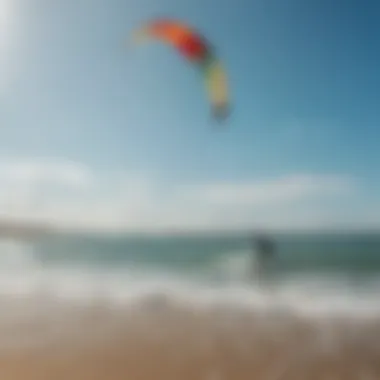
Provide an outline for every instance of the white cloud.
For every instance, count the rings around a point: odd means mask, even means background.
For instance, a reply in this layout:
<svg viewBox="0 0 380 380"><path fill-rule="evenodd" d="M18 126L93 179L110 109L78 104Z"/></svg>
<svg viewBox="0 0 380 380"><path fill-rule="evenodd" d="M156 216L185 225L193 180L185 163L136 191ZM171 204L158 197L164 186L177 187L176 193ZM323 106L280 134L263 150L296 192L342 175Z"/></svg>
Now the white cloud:
<svg viewBox="0 0 380 380"><path fill-rule="evenodd" d="M38 184L42 184L46 185L53 184L59 184L71 187L82 187L88 185L91 180L91 175L89 170L84 165L65 160L37 159L32 160L10 160L0 161L0 181L3 181L22 184L26 186L34 186Z"/></svg>
<svg viewBox="0 0 380 380"><path fill-rule="evenodd" d="M63 227L114 230L195 229L246 228L263 227L272 228L316 228L335 223L344 222L345 211L339 205L346 198L348 203L355 196L356 184L352 179L343 177L305 174L284 176L280 178L239 182L233 182L186 184L182 183L174 184L164 193L160 183L147 180L144 176L131 176L106 173L94 175L85 165L64 160L0 160L0 214L9 217L51 222Z"/></svg>
<svg viewBox="0 0 380 380"><path fill-rule="evenodd" d="M237 183L220 183L208 184L196 187L192 189L193 196L196 195L199 200L215 204L241 205L245 206L250 205L258 205L298 201L303 198L314 196L329 195L344 193L353 189L354 185L349 179L334 176L312 175L293 175L279 178L261 181L252 181Z"/></svg>
<svg viewBox="0 0 380 380"><path fill-rule="evenodd" d="M43 159L6 159L0 160L0 213L4 216L10 216L22 218L34 218L38 219L41 210L49 208L53 210L65 202L67 197L74 199L78 197L92 182L92 177L90 171L83 165L65 160L61 160ZM52 218L57 216L51 215Z"/></svg>

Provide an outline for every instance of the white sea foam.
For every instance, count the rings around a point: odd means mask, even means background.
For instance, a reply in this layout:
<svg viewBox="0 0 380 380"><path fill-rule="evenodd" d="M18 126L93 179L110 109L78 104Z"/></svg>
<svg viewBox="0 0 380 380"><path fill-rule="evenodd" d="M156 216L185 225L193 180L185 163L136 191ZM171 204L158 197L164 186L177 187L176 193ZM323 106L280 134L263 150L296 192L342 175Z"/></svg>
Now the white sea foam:
<svg viewBox="0 0 380 380"><path fill-rule="evenodd" d="M174 272L133 267L128 265L111 268L93 267L71 263L51 265L44 264L30 245L25 245L13 242L0 244L0 297L39 299L44 298L83 304L101 300L118 305L126 305L147 296L158 296L162 295L195 305L252 308L259 310L278 310L318 317L332 315L351 317L376 317L380 315L380 300L378 296L380 289L380 278L375 277L363 287L355 287L344 277L301 276L281 279L265 287L250 280L247 266L251 265L250 258L244 253L224 258L213 264L212 269L203 276L186 275ZM220 276L226 276L230 281L215 281L212 275L217 269Z"/></svg>

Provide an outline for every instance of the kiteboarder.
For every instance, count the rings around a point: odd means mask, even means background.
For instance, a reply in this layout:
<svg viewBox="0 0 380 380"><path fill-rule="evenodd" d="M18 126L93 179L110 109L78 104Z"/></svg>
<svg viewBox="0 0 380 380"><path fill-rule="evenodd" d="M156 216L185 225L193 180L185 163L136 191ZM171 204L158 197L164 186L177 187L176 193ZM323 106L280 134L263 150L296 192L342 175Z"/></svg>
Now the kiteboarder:
<svg viewBox="0 0 380 380"><path fill-rule="evenodd" d="M258 280L260 281L267 276L268 266L274 260L276 250L274 241L268 236L262 233L257 233L252 235L252 245L254 257L254 271L256 276L258 276Z"/></svg>

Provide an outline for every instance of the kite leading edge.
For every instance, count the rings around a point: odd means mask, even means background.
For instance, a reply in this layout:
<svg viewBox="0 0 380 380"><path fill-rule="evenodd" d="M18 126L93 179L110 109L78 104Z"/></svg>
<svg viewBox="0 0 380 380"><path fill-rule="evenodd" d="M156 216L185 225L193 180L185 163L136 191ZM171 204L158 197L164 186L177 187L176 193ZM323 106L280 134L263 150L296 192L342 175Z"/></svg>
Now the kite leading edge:
<svg viewBox="0 0 380 380"><path fill-rule="evenodd" d="M195 65L199 70L203 78L214 118L219 121L223 121L229 116L230 106L228 96L228 89L226 73L222 64L214 52L214 50L210 44L204 37L188 26L181 22L167 19L157 19L147 23L137 30L135 32L133 36L134 42L141 43L148 40L155 39L171 45L188 61Z"/></svg>

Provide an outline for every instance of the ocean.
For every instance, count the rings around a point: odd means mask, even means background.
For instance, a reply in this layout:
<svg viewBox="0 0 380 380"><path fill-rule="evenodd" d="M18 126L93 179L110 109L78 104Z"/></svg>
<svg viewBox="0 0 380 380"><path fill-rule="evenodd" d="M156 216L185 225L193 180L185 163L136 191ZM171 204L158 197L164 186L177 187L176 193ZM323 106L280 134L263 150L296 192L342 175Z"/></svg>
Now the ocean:
<svg viewBox="0 0 380 380"><path fill-rule="evenodd" d="M225 234L181 236L58 234L32 242L3 239L0 244L0 375L2 379L156 379L160 380L231 379L379 379L380 373L380 234L305 234L273 234L277 254L266 268L265 276L257 277L255 257L247 234Z"/></svg>
<svg viewBox="0 0 380 380"><path fill-rule="evenodd" d="M380 311L380 300L377 295L380 288L380 234L273 234L276 245L276 255L266 270L265 287L255 276L256 257L250 243L249 236L233 234L180 236L157 236L83 235L69 234L55 235L32 243L3 240L0 244L0 295L20 296L49 294L60 299L84 301L104 297L115 302L125 302L140 295L158 295L162 294L188 298L194 301L238 303L259 307L273 304L274 300L284 302L297 309L320 311L328 313L343 312L354 315Z"/></svg>

